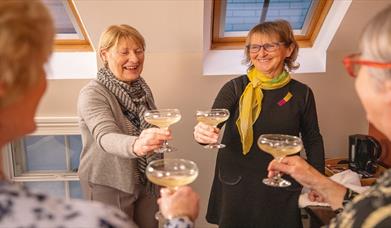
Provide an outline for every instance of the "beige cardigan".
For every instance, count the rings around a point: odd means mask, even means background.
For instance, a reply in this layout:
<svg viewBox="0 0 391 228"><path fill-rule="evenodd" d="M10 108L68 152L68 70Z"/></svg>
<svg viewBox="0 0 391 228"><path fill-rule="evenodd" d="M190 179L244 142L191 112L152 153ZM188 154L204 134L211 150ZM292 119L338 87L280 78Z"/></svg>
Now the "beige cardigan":
<svg viewBox="0 0 391 228"><path fill-rule="evenodd" d="M132 146L137 136L130 136L128 130L133 127L128 119L124 116L120 106L115 96L102 85L95 80L92 80L81 90L78 101L78 114L80 118L80 126L83 145L78 172L80 179L96 184L106 185L129 193L134 193L135 185L138 181L136 173L137 171L137 158L132 150Z"/></svg>

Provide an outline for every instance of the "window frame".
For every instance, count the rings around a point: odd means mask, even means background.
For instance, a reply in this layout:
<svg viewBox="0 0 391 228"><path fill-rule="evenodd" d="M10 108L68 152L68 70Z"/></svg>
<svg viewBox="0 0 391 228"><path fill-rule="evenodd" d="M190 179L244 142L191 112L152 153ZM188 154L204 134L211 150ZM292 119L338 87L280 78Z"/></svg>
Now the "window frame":
<svg viewBox="0 0 391 228"><path fill-rule="evenodd" d="M220 37L221 31L224 27L223 23L222 25L223 20L222 9L225 9L226 0L214 0L213 3L212 15L211 42L211 50L224 50L243 49L245 43L246 37ZM308 24L304 35L295 35L296 40L301 48L306 47L312 47L315 41L325 19L332 5L334 0L318 0L314 9L312 13L311 18Z"/></svg>
<svg viewBox="0 0 391 228"><path fill-rule="evenodd" d="M32 172L24 173L20 175L15 175L13 152L12 154L13 147L11 143L8 143L4 149L2 155L4 167L4 173L8 179L12 181L17 183L30 182L48 182L52 181L57 182L64 182L64 187L65 199L70 199L70 181L79 181L79 176L78 178L77 172L53 172L49 171L41 172ZM80 131L77 117L37 117L36 120L37 126L37 130L29 135L80 135ZM71 163L69 157L66 155L67 163ZM67 164L67 168L71 166L71 164Z"/></svg>
<svg viewBox="0 0 391 228"><path fill-rule="evenodd" d="M60 52L80 51L85 52L89 52L94 51L93 47L91 46L91 42L84 25L81 20L80 16L75 5L74 0L62 0L66 5L66 12L68 12L68 16L72 19L74 20L78 27L79 28L75 30L80 32L83 37L83 39L57 39L56 37L54 44L54 50Z"/></svg>

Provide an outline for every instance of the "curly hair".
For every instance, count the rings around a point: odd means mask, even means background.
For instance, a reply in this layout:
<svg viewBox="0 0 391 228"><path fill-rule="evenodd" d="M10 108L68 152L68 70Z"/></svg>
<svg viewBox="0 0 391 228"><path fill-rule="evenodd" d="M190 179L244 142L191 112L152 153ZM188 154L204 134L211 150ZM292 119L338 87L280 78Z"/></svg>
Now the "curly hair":
<svg viewBox="0 0 391 228"><path fill-rule="evenodd" d="M0 86L2 91L6 91L7 96L0 96L0 107L3 107L22 94L25 89L36 84L40 76L40 70L49 57L52 51L54 32L54 26L50 15L47 9L40 1L22 0L15 1L11 0L2 0L0 4Z"/></svg>

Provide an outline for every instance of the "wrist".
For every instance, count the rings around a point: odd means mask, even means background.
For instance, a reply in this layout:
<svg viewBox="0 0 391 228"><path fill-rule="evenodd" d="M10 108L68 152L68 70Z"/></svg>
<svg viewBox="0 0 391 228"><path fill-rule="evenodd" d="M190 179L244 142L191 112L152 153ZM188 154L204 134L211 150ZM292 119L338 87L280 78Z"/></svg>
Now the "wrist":
<svg viewBox="0 0 391 228"><path fill-rule="evenodd" d="M164 224L164 228L170 228L174 227L181 228L190 228L194 227L194 222L187 216L176 216L169 219L165 220Z"/></svg>
<svg viewBox="0 0 391 228"><path fill-rule="evenodd" d="M184 214L179 213L175 215L171 215L167 216L167 219L171 220L171 219L186 218L191 221L194 222L195 218L194 217L183 213Z"/></svg>
<svg viewBox="0 0 391 228"><path fill-rule="evenodd" d="M344 196L346 192L346 188L342 185L339 184L324 176L323 177L321 183L319 184L317 188L315 188L317 192L321 194L324 198L326 202L328 202L333 209L342 208Z"/></svg>
<svg viewBox="0 0 391 228"><path fill-rule="evenodd" d="M133 142L131 146L131 154L132 154L137 157L142 157L142 155L139 155L137 152L137 148L136 144L139 139L139 137L136 137Z"/></svg>
<svg viewBox="0 0 391 228"><path fill-rule="evenodd" d="M338 214L343 211L344 208L346 204L350 202L357 194L358 196L358 193L348 188L347 188L343 198L342 205L342 206L344 206L337 209L333 211L337 214Z"/></svg>

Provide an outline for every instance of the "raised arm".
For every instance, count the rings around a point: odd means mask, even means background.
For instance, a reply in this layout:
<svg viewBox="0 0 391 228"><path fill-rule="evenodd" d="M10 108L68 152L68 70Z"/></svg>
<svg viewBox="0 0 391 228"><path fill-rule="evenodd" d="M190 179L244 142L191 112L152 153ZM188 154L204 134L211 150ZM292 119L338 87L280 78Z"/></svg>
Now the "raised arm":
<svg viewBox="0 0 391 228"><path fill-rule="evenodd" d="M304 186L314 190L321 195L325 202L329 203L333 209L337 209L342 207L342 203L347 189L343 186L333 181L325 176L319 172L313 167L306 162L305 160L298 156L284 157L280 162L274 160L269 164L268 171L269 171L268 176L272 177L276 175L276 171L282 172L291 176L297 181Z"/></svg>
<svg viewBox="0 0 391 228"><path fill-rule="evenodd" d="M78 105L78 111L81 118L81 128L83 137L92 137L98 147L100 147L103 151L114 154L117 156L128 158L134 158L138 156L142 156L148 153L152 153L154 149L159 147L163 141L171 138L169 131L155 128L146 129L139 135L131 135L124 133L124 128L132 126L126 126L127 122L119 123L119 116L123 115L119 105L114 105L116 100L110 99L108 94L93 87L87 87L82 90L79 96ZM119 124L123 124L124 126L119 127Z"/></svg>

